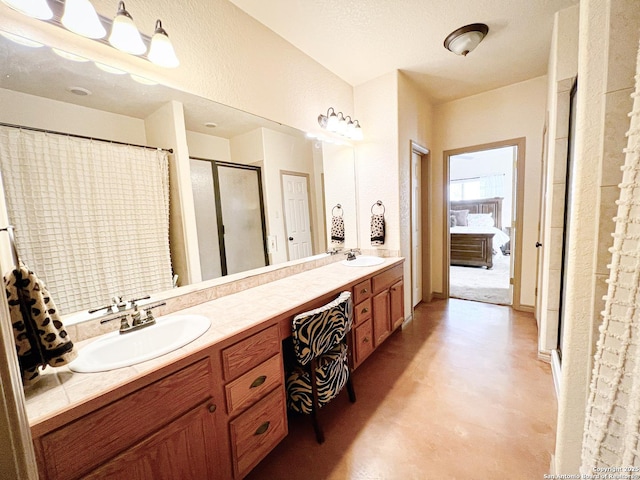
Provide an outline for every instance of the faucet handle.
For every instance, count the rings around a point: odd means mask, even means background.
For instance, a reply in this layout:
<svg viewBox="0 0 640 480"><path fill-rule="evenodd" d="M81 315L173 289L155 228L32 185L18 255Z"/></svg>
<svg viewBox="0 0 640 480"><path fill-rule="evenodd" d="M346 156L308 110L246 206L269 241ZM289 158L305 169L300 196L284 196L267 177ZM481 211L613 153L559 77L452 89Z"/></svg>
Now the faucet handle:
<svg viewBox="0 0 640 480"><path fill-rule="evenodd" d="M146 313L145 323L146 322L156 321L155 320L155 318L152 312L153 309L166 305L166 301L161 303L150 306L146 306L144 309Z"/></svg>

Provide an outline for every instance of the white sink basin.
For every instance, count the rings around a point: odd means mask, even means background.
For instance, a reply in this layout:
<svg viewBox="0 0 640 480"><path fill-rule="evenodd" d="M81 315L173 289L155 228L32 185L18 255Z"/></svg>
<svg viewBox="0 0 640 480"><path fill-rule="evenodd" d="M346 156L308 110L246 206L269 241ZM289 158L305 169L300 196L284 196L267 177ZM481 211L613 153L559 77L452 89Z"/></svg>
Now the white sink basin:
<svg viewBox="0 0 640 480"><path fill-rule="evenodd" d="M158 317L155 324L138 330L122 334L117 331L105 335L80 349L78 357L68 365L72 371L84 373L106 371L133 365L161 356L184 346L202 335L209 329L211 322L207 317L196 315L177 315Z"/></svg>
<svg viewBox="0 0 640 480"><path fill-rule="evenodd" d="M357 267L362 267L379 265L384 263L385 259L381 257L363 255L357 256L355 260L344 260L341 262L343 265Z"/></svg>

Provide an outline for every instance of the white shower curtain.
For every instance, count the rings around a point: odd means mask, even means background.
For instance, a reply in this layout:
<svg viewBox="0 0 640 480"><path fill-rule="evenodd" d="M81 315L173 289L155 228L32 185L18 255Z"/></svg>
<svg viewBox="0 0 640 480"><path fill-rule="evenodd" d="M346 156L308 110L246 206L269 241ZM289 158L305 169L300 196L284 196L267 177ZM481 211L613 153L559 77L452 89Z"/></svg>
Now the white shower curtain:
<svg viewBox="0 0 640 480"><path fill-rule="evenodd" d="M168 161L166 152L157 150L2 126L0 130L0 160L9 220L15 227L16 244L21 259L43 279L63 314L108 304L115 294L127 299L172 288L172 274L169 247L169 214Z"/></svg>
<svg viewBox="0 0 640 480"><path fill-rule="evenodd" d="M601 333L596 354L584 433L581 470L583 474L594 474L594 468L614 467L622 470L610 470L611 475L629 475L614 478L640 478L640 470L633 471L633 467L640 467L640 452L639 448L640 432L640 54L639 50L633 111L630 115L631 119L620 198L618 203L611 270Z"/></svg>

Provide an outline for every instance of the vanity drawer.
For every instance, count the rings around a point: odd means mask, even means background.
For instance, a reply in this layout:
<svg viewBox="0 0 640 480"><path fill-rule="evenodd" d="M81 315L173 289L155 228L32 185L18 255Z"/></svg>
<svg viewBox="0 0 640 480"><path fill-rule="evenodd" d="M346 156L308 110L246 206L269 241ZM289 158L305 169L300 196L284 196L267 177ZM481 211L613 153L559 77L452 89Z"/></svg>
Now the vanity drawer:
<svg viewBox="0 0 640 480"><path fill-rule="evenodd" d="M232 449L234 478L242 478L280 442L287 435L287 423L284 387L278 388L237 418L229 422Z"/></svg>
<svg viewBox="0 0 640 480"><path fill-rule="evenodd" d="M227 348L222 351L222 357L223 369L225 380L232 380L248 371L276 354L280 353L280 340L277 324L245 339Z"/></svg>
<svg viewBox="0 0 640 480"><path fill-rule="evenodd" d="M135 445L179 416L210 399L212 388L210 377L210 363L208 359L198 362L101 408L41 437L43 463L46 467L48 480L66 480L83 476L107 460Z"/></svg>
<svg viewBox="0 0 640 480"><path fill-rule="evenodd" d="M403 275L403 265L399 264L373 277L372 281L373 287L373 293L375 294L387 289L398 280L402 279Z"/></svg>
<svg viewBox="0 0 640 480"><path fill-rule="evenodd" d="M275 387L283 384L283 369L280 355L276 355L225 386L225 390L227 403L227 410L230 416L237 413L251 405L264 396Z"/></svg>
<svg viewBox="0 0 640 480"><path fill-rule="evenodd" d="M371 310L372 312L371 304L371 300L370 298L354 306L354 326L359 325L367 319L371 317Z"/></svg>
<svg viewBox="0 0 640 480"><path fill-rule="evenodd" d="M353 301L355 305L370 297L372 289L371 288L371 279L369 279L357 284L353 288Z"/></svg>
<svg viewBox="0 0 640 480"><path fill-rule="evenodd" d="M356 327L354 331L354 369L358 366L371 354L374 349L372 320L368 319L362 324Z"/></svg>

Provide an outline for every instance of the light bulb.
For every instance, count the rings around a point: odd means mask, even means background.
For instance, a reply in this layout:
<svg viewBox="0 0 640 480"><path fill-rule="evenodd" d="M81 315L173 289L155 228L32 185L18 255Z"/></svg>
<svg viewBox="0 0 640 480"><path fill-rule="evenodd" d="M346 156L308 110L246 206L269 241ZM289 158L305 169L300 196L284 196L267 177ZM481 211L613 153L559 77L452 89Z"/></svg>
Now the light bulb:
<svg viewBox="0 0 640 480"><path fill-rule="evenodd" d="M138 30L135 25L131 16L126 10L124 2L120 0L118 11L113 21L111 32L109 38L109 43L116 48L127 53L138 55L146 53L146 47L142 39Z"/></svg>
<svg viewBox="0 0 640 480"><path fill-rule="evenodd" d="M47 0L2 0L2 2L15 10L31 17L43 20L49 20L53 17L53 13L46 1Z"/></svg>
<svg viewBox="0 0 640 480"><path fill-rule="evenodd" d="M98 15L89 0L65 0L65 4L64 13L61 20L62 24L69 30L82 36L95 39L102 38L106 35L106 31L99 18Z"/></svg>
<svg viewBox="0 0 640 480"><path fill-rule="evenodd" d="M157 19L155 32L151 40L151 44L148 55L149 60L153 63L160 66L168 68L174 68L179 65L179 61L176 55L172 44L166 32L162 27L161 21Z"/></svg>

